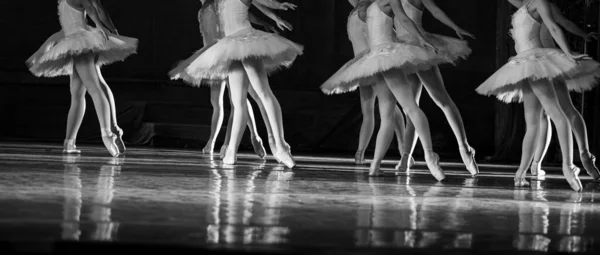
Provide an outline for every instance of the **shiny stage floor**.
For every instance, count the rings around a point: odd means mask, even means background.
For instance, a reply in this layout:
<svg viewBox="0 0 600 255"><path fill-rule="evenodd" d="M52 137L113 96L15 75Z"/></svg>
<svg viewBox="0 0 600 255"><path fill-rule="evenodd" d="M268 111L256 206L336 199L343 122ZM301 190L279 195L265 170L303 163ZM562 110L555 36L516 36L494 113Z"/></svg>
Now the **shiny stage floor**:
<svg viewBox="0 0 600 255"><path fill-rule="evenodd" d="M531 188L515 189L512 185L512 166L483 165L481 177L471 178L457 164L445 164L449 177L442 183L438 183L425 172L423 163L410 175L369 178L364 173L368 168L353 165L351 159L312 157L298 157L298 167L291 172L272 160L262 161L249 154L240 156L240 166L228 167L194 151L148 149L131 149L124 158L110 159L100 147L83 147L83 156L63 156L58 145L0 144L0 251L59 253L66 251L114 251L124 248L150 251L164 249L174 254L199 251L222 252L250 252L276 254L297 254L428 253L432 254L472 252L524 253L541 252L572 252L593 253L600 252L600 188L587 177L582 178L586 188L584 194L572 192L556 170L543 181L534 181ZM393 161L384 166L393 171Z"/></svg>

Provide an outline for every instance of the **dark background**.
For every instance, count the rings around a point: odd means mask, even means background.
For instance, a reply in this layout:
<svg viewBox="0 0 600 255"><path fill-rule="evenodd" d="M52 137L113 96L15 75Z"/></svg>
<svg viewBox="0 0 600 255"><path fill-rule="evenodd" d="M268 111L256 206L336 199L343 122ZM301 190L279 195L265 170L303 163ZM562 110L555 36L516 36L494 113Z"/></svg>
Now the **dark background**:
<svg viewBox="0 0 600 255"><path fill-rule="evenodd" d="M170 82L166 74L176 63L203 46L196 18L201 2L194 0L159 1L135 0L119 1L105 0L103 4L112 17L120 33L140 40L138 54L121 63L114 64L102 70L116 97L120 125L126 132L125 140L130 144L185 148L202 148L209 134L211 109L208 88L189 88L180 82ZM361 120L359 93L330 96L323 95L317 87L354 55L346 33L346 19L352 7L346 0L290 0L299 6L296 11L278 13L294 25L294 31L281 33L286 37L305 46L305 54L299 58L292 68L276 74L270 78L271 85L283 108L286 137L295 152L313 152L352 155L356 149ZM502 105L494 99L477 95L473 90L512 55L507 23L513 10L505 0L437 0L438 4L456 23L477 36L477 40L469 41L474 53L456 66L444 65L441 69L449 92L461 111L471 145L478 150L478 156L496 156L488 159L503 160L518 159L524 124L521 105ZM63 138L70 98L67 78L36 78L28 72L24 62L48 36L60 29L55 0L0 1L0 17L3 30L0 42L0 93L1 139L7 141L29 141L60 142ZM457 146L453 135L441 110L424 93L421 106L430 119L435 149L446 158L458 158ZM93 107L89 98L87 112L79 137L79 143L95 143L99 141L99 129ZM598 144L596 110L593 102L598 92L592 91L585 105L593 148ZM587 30L596 30L597 12L577 16L584 7L580 6L566 10L580 23L593 24ZM454 32L436 21L427 13L424 19L425 27L428 31L454 36ZM266 141L266 132L262 120L258 122L262 137ZM251 148L248 139L243 139L243 148ZM580 19L595 14L595 21ZM391 149L387 156L398 156L397 151ZM256 116L260 119L259 111L255 109ZM223 129L219 141L225 135Z"/></svg>

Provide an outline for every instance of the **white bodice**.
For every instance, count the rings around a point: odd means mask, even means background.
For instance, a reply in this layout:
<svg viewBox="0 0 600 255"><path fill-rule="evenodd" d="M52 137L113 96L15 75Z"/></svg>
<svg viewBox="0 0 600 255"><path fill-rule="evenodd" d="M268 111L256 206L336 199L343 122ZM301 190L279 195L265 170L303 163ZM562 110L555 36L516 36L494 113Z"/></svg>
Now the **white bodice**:
<svg viewBox="0 0 600 255"><path fill-rule="evenodd" d="M204 5L203 5L199 12L198 17L199 22L200 26L200 31L203 37L204 45L207 45L213 43L222 37L219 25L219 19L217 13L216 0Z"/></svg>
<svg viewBox="0 0 600 255"><path fill-rule="evenodd" d="M86 15L85 11L80 11L74 8L68 4L66 0L62 0L59 4L58 8L59 14L59 18L62 29L66 36L79 32L83 29L87 29L88 26L86 20Z"/></svg>
<svg viewBox="0 0 600 255"><path fill-rule="evenodd" d="M370 47L384 43L394 42L393 25L393 19L383 12L379 6L377 2L373 2L368 8L367 13L367 24Z"/></svg>
<svg viewBox="0 0 600 255"><path fill-rule="evenodd" d="M249 20L249 7L240 0L217 0L219 5L219 16L221 28L225 36L228 36L245 29L252 28L251 24Z"/></svg>
<svg viewBox="0 0 600 255"><path fill-rule="evenodd" d="M515 13L512 18L512 27L511 34L515 43L515 49L517 53L525 51L536 48L542 48L543 46L540 37L541 29L542 25L532 17L528 11L527 6L525 5L520 8Z"/></svg>
<svg viewBox="0 0 600 255"><path fill-rule="evenodd" d="M423 28L422 21L423 11L419 9L413 5L407 0L401 0L402 5L404 10L407 15L421 32L426 32ZM402 26L398 19L394 19L395 24L396 36L399 37L403 37L411 34Z"/></svg>

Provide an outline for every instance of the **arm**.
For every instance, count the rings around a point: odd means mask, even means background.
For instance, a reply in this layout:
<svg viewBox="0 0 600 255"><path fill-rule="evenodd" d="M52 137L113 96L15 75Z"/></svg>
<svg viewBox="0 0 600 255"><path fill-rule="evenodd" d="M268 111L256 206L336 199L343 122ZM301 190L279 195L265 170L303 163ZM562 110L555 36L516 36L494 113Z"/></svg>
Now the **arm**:
<svg viewBox="0 0 600 255"><path fill-rule="evenodd" d="M510 4L511 3L514 7L519 8L520 8L522 4L522 0L508 0Z"/></svg>
<svg viewBox="0 0 600 255"><path fill-rule="evenodd" d="M547 27L555 40L558 44L563 52L570 56L573 56L572 52L566 40L563 32L557 24L552 16L552 12L547 0L537 0L536 10L540 15L544 23Z"/></svg>
<svg viewBox="0 0 600 255"><path fill-rule="evenodd" d="M278 16L270 9L254 1L253 4L260 11L275 22L280 29L283 30L287 29L291 31L293 27L289 23L282 19Z"/></svg>
<svg viewBox="0 0 600 255"><path fill-rule="evenodd" d="M571 21L566 18L555 4L551 3L549 3L552 15L556 22L561 26L571 33L581 37L587 40L588 34L581 29L575 24Z"/></svg>
<svg viewBox="0 0 600 255"><path fill-rule="evenodd" d="M110 17L104 9L102 5L99 0L91 0L92 5L93 5L96 10L100 20L112 33L117 34L119 34L118 33Z"/></svg>
<svg viewBox="0 0 600 255"><path fill-rule="evenodd" d="M433 0L422 0L422 2L426 8L430 11L435 18L447 26L451 28L456 31L457 35L462 39L463 34L474 38L474 36L458 26L447 16L445 12L438 7Z"/></svg>
<svg viewBox="0 0 600 255"><path fill-rule="evenodd" d="M254 24L261 26L266 30L275 33L277 33L277 31L272 25L261 19L250 13L249 14L249 21Z"/></svg>
<svg viewBox="0 0 600 255"><path fill-rule="evenodd" d="M252 3L255 4L255 3L273 9L286 10L291 9L295 9L296 6L290 3L281 3L276 0L252 0Z"/></svg>
<svg viewBox="0 0 600 255"><path fill-rule="evenodd" d="M397 19L404 28L412 35L425 42L427 41L424 37L423 35L418 29L412 20L408 17L399 1L401 0L390 0L389 2L392 8L394 15L395 19Z"/></svg>

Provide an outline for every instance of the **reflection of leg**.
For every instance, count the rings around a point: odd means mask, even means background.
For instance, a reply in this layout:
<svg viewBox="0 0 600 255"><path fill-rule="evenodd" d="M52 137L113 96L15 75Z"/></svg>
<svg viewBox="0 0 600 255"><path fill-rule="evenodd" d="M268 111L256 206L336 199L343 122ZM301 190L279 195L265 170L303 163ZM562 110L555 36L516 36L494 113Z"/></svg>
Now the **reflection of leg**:
<svg viewBox="0 0 600 255"><path fill-rule="evenodd" d="M472 175L477 175L479 171L478 167L475 162L475 150L469 146L467 139L466 133L461 115L457 107L449 95L446 89L438 67L437 66L425 71L418 73L419 77L433 100L444 113L453 131L458 143L461 156L467 168Z"/></svg>
<svg viewBox="0 0 600 255"><path fill-rule="evenodd" d="M595 157L590 152L588 141L588 137L586 124L581 114L576 109L572 102L567 86L562 82L555 84L558 100L562 109L570 122L574 136L578 145L582 163L583 163L585 169L592 178L596 180L600 180L600 171L595 165Z"/></svg>
<svg viewBox="0 0 600 255"><path fill-rule="evenodd" d="M525 134L522 145L522 152L520 165L518 170L515 175L515 186L525 186L530 184L525 179L526 173L531 163L535 146L536 135L539 130L539 117L542 111L542 106L530 87L524 83L523 88L524 108L526 124L527 125Z"/></svg>
<svg viewBox="0 0 600 255"><path fill-rule="evenodd" d="M401 159L399 163L396 167L396 170L401 173L406 172L410 172L410 168L415 164L414 159L412 156L417 143L417 137L415 127L411 119L407 114L406 123L406 127L404 133L404 141L405 141ZM410 85L411 95L412 93L418 106L420 100L422 89L421 81L416 74L412 74L407 76L408 87Z"/></svg>
<svg viewBox="0 0 600 255"><path fill-rule="evenodd" d="M64 164L64 193L65 198L63 208L62 238L64 240L79 240L81 234L80 227L80 219L82 204L82 184L80 176L81 171L78 166L71 164Z"/></svg>
<svg viewBox="0 0 600 255"><path fill-rule="evenodd" d="M96 224L96 228L92 235L92 240L103 241L113 240L113 233L116 233L117 223L111 221L111 205L114 193L114 176L118 166L110 165L103 165L100 170L100 174L98 179L97 194L94 205L92 209L91 218Z"/></svg>
<svg viewBox="0 0 600 255"><path fill-rule="evenodd" d="M552 135L552 129L550 126L550 121L548 116L543 111L540 115L539 130L537 133L535 140L536 140L535 153L534 157L533 162L530 167L531 173L534 177L540 177L545 175L545 171L541 170L541 164L546 154L549 147Z"/></svg>
<svg viewBox="0 0 600 255"><path fill-rule="evenodd" d="M210 87L210 100L213 111L211 121L211 132L208 140L205 146L202 150L202 154L212 154L214 150L216 140L218 136L222 126L223 121L224 111L223 99L225 87L227 86L226 81L219 84L215 84Z"/></svg>
<svg viewBox="0 0 600 255"><path fill-rule="evenodd" d="M439 156L433 152L432 143L428 119L419 107L409 86L407 86L406 75L401 71L389 71L383 74L388 86L391 90L395 97L414 124L425 152L425 157L429 169L433 176L439 181L443 180L445 176L439 164Z"/></svg>
<svg viewBox="0 0 600 255"><path fill-rule="evenodd" d="M83 85L83 83L77 72L73 72L71 76L70 86L71 96L71 102L70 109L68 115L67 125L66 136L64 143L64 148L63 153L72 154L79 154L81 150L77 150L75 145L78 131L79 131L85 112L86 108L86 102L85 95L87 91Z"/></svg>
<svg viewBox="0 0 600 255"><path fill-rule="evenodd" d="M363 117L359 136L359 143L357 151L355 155L355 164L364 164L364 155L373 134L374 128L374 107L376 98L375 93L372 86L362 86L359 88L360 94L360 101L361 105L362 117Z"/></svg>
<svg viewBox="0 0 600 255"><path fill-rule="evenodd" d="M233 104L234 114L231 135L227 149L226 155L223 159L223 163L228 164L235 164L237 160L236 154L244 132L248 117L247 112L247 84L244 83L245 75L244 70L240 62L232 64L232 65L229 77L231 100Z"/></svg>
<svg viewBox="0 0 600 255"><path fill-rule="evenodd" d="M378 132L374 157L371 163L369 175L372 176L379 176L383 173L380 169L380 165L391 143L393 137L394 109L396 105L395 99L386 84L380 82L373 86L379 100L379 105L381 124Z"/></svg>
<svg viewBox="0 0 600 255"><path fill-rule="evenodd" d="M565 176L572 189L576 191L580 191L582 186L578 176L580 170L573 165L573 158L572 154L573 146L572 136L570 124L565 114L561 108L554 87L546 80L538 80L529 82L533 91L540 101L545 110L554 123L557 131L557 135L560 143L563 161L563 173Z"/></svg>

